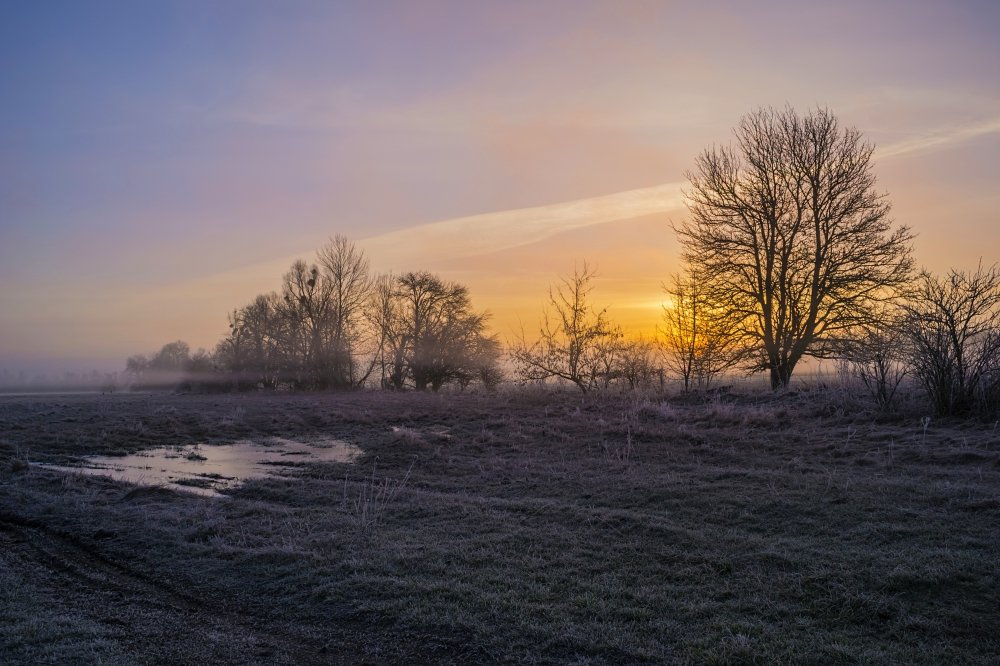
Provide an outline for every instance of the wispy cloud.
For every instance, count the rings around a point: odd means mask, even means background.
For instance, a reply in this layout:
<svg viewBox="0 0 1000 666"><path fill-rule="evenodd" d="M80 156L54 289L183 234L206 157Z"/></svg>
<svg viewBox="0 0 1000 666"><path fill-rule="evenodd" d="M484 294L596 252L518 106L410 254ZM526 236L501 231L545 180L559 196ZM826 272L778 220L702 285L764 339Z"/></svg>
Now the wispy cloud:
<svg viewBox="0 0 1000 666"><path fill-rule="evenodd" d="M990 134L1000 133L1000 118L994 118L983 122L950 128L920 135L877 149L875 154L876 158L891 158L943 147L959 143Z"/></svg>
<svg viewBox="0 0 1000 666"><path fill-rule="evenodd" d="M405 270L420 264L429 265L436 259L475 256L536 243L561 233L610 222L677 210L683 206L682 183L675 182L662 185L548 205L476 215L426 224L387 233L361 240L360 244L377 263L399 270Z"/></svg>
<svg viewBox="0 0 1000 666"><path fill-rule="evenodd" d="M661 185L554 204L475 215L420 225L358 240L358 244L370 258L376 271L433 270L462 258L475 257L540 243L559 234L610 223L677 211L683 206L682 183L674 182ZM315 249L309 249L298 254L280 257L207 276L191 278L143 291L132 300L119 298L118 302L147 318L157 312L190 312L191 316L204 315L206 310L215 308L216 318L212 323L212 331L218 328L220 314L249 300L256 294L279 288L281 277L296 259L314 261ZM186 330L197 330L193 319L185 322ZM498 280L510 279L509 275L496 275Z"/></svg>

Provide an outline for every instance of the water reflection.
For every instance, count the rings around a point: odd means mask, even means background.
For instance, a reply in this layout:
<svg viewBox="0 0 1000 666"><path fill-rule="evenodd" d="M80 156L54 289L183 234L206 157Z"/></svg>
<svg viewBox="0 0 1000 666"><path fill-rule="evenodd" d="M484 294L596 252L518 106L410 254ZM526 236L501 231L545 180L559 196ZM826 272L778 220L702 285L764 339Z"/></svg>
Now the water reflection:
<svg viewBox="0 0 1000 666"><path fill-rule="evenodd" d="M82 466L63 466L35 464L45 469L102 476L140 485L165 487L174 490L209 496L220 496L223 490L234 488L248 479L288 474L296 464L316 462L351 462L362 452L357 446L338 440L325 440L307 443L281 438L271 438L259 443L242 441L226 445L200 445L159 448L125 456L93 456L84 458Z"/></svg>

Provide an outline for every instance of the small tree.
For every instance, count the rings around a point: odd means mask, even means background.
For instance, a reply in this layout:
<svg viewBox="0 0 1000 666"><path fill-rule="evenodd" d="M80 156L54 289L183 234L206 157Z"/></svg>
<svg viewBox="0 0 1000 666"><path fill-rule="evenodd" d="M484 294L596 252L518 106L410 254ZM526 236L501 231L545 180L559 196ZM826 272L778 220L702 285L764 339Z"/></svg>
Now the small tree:
<svg viewBox="0 0 1000 666"><path fill-rule="evenodd" d="M890 408L899 387L908 372L906 365L906 344L901 344L904 328L900 313L885 307L872 322L859 326L844 343L846 361L851 374L859 378L880 408L886 411Z"/></svg>
<svg viewBox="0 0 1000 666"><path fill-rule="evenodd" d="M657 346L655 341L641 336L635 338L622 340L619 349L616 374L621 385L628 390L634 390L644 387L662 386L662 369L658 364L657 355Z"/></svg>
<svg viewBox="0 0 1000 666"><path fill-rule="evenodd" d="M974 273L952 270L943 278L922 271L916 288L905 306L907 316L904 329L910 344L910 362L914 373L923 386L938 414L949 415L994 409L1000 396L1000 267L994 265L984 270L981 264Z"/></svg>
<svg viewBox="0 0 1000 666"><path fill-rule="evenodd" d="M709 300L702 283L694 272L685 275L675 274L670 285L665 285L664 290L671 299L671 305L664 306L662 340L667 368L682 377L685 393L694 388L707 388L716 376L737 365L745 356L740 337L734 329L730 318Z"/></svg>
<svg viewBox="0 0 1000 666"><path fill-rule="evenodd" d="M543 381L550 378L558 378L571 382L584 393L600 384L601 380L611 371L609 353L623 336L621 330L609 322L605 308L597 311L587 302L596 273L584 262L582 269L575 270L572 276L562 278L559 286L549 288L549 307L544 310L538 340L529 343L524 334L515 342L512 352L518 377L525 381Z"/></svg>
<svg viewBox="0 0 1000 666"><path fill-rule="evenodd" d="M126 384L131 387L136 388L141 388L144 384L149 367L149 360L147 356L143 354L137 354L128 357L124 374Z"/></svg>

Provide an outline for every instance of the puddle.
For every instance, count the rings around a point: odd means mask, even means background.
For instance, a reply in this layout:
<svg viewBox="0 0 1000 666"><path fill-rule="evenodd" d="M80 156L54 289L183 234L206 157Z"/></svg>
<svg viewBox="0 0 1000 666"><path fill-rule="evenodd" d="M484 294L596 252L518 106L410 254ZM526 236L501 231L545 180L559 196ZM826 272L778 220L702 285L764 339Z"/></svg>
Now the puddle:
<svg viewBox="0 0 1000 666"><path fill-rule="evenodd" d="M306 443L280 438L270 438L261 443L242 441L226 445L200 445L152 449L125 456L87 456L81 466L62 466L32 463L41 468L72 473L102 476L143 486L155 486L207 496L221 496L221 491L236 487L248 479L279 476L293 472L296 464L316 462L351 462L362 452L357 446L338 440L328 440Z"/></svg>

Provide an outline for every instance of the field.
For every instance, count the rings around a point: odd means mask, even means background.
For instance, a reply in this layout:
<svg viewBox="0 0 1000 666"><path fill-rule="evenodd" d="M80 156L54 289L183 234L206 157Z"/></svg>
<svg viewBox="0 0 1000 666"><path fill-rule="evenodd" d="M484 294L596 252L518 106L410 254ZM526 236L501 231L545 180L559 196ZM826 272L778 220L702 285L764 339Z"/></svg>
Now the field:
<svg viewBox="0 0 1000 666"><path fill-rule="evenodd" d="M996 423L926 421L915 407L883 416L837 391L806 391L699 399L591 396L525 390L471 395L396 394L232 395L112 394L0 397L0 661L15 663L594 663L995 663L1000 650L1000 435ZM35 463L72 464L87 454L119 455L162 446L219 444L276 437L305 442L337 437L364 451L354 463L301 464L296 477L253 480L218 499L44 469Z"/></svg>

